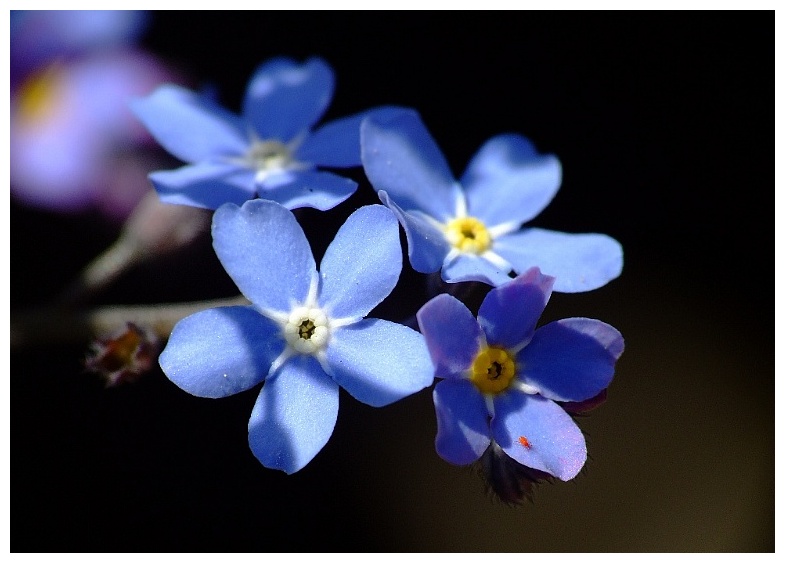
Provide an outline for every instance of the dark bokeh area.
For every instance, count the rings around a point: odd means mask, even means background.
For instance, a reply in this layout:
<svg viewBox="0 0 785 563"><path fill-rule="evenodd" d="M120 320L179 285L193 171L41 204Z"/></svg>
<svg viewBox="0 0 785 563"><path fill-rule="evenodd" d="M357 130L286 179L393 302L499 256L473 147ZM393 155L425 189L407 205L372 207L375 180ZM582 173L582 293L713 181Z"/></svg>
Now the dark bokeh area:
<svg viewBox="0 0 785 563"><path fill-rule="evenodd" d="M157 368L139 382L107 390L80 365L88 344L43 346L11 352L11 547L13 551L267 551L765 552L774 550L774 405L773 248L774 12L580 13L496 12L460 13L155 12L142 44L216 90L223 104L238 111L247 80L257 65L271 56L322 56L336 71L337 89L326 120L385 103L416 107L458 176L480 145L494 134L518 131L561 159L564 175L561 191L533 224L554 230L607 233L623 243L626 263L621 277L598 290L582 294L554 294L542 321L582 316L600 319L619 329L627 341L605 404L578 422L587 437L589 461L575 480L538 487L534 502L511 508L491 498L474 471L446 464L433 449L436 426L430 389L382 409L367 407L342 392L337 426L330 442L305 469L291 476L261 467L248 448L246 428L257 390L220 400L197 399L176 388ZM117 227L92 214L59 215L11 203L11 313L48 301L117 236ZM149 303L229 296L236 290L221 269L206 235L184 252L134 269L100 297L99 303ZM378 200L359 170L359 193L328 213L305 211L300 218L318 256L353 208ZM412 314L424 302L424 277L406 270L398 288L377 314L391 318Z"/></svg>

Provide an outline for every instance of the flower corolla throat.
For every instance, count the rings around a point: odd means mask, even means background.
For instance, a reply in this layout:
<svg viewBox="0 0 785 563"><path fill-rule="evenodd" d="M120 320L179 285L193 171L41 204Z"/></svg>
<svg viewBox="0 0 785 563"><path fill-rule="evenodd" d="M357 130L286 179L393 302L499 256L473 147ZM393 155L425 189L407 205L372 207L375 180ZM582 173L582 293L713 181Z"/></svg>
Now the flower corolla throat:
<svg viewBox="0 0 785 563"><path fill-rule="evenodd" d="M502 347L494 346L488 346L481 349L475 357L470 368L469 378L479 391L485 394L497 394L506 390L516 376L516 368L514 355Z"/></svg>
<svg viewBox="0 0 785 563"><path fill-rule="evenodd" d="M326 347L330 337L330 325L328 317L323 310L313 307L301 306L293 309L283 327L284 338L289 346L297 352L304 354L314 354Z"/></svg>
<svg viewBox="0 0 785 563"><path fill-rule="evenodd" d="M237 163L255 171L255 182L262 182L274 175L288 171L298 171L307 170L313 167L306 163L297 161L294 155L302 140L302 136L296 138L287 144L277 139L259 139L251 132L251 140L249 148L242 158L236 160Z"/></svg>
<svg viewBox="0 0 785 563"><path fill-rule="evenodd" d="M457 250L463 253L477 254L480 255L487 251L492 245L492 238L490 233L482 221L474 217L468 216L458 217L448 222L443 229L448 242Z"/></svg>

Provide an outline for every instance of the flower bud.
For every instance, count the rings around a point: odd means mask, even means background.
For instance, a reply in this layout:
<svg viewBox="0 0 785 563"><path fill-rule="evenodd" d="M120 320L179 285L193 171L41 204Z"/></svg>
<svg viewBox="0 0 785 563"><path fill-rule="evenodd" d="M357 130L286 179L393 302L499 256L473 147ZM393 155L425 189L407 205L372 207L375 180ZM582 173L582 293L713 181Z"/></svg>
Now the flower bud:
<svg viewBox="0 0 785 563"><path fill-rule="evenodd" d="M126 326L107 338L97 339L92 343L90 352L85 361L85 366L88 371L97 373L104 379L106 387L114 387L124 383L136 381L154 366L160 349L160 344L153 332L129 322Z"/></svg>
<svg viewBox="0 0 785 563"><path fill-rule="evenodd" d="M547 473L522 465L506 454L496 441L491 441L491 443L476 464L489 492L496 495L503 502L509 504L522 504L524 500L532 500L535 486L543 481L551 482L553 478Z"/></svg>

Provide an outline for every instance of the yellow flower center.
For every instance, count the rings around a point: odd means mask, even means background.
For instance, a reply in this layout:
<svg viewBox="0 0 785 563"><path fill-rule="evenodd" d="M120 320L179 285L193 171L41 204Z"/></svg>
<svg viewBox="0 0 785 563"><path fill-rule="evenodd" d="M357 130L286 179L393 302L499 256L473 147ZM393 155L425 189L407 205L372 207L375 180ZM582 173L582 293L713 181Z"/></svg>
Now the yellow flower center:
<svg viewBox="0 0 785 563"><path fill-rule="evenodd" d="M504 349L496 347L487 347L480 350L472 363L470 379L482 393L498 394L505 390L515 376L516 368L513 356Z"/></svg>
<svg viewBox="0 0 785 563"><path fill-rule="evenodd" d="M445 232L446 237L453 247L463 252L468 253L480 254L486 251L491 245L492 240L490 234L484 224L479 220L473 217L461 217L451 221L446 225Z"/></svg>
<svg viewBox="0 0 785 563"><path fill-rule="evenodd" d="M23 83L18 94L18 106L20 119L31 122L45 118L55 107L58 100L58 94L60 83L60 72L58 67L54 65L34 75Z"/></svg>

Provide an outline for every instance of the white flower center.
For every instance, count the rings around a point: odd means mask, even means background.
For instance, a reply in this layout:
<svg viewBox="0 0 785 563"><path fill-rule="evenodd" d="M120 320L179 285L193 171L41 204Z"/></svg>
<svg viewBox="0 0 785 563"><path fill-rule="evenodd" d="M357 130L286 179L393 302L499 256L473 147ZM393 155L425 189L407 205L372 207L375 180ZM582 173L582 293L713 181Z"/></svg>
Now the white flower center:
<svg viewBox="0 0 785 563"><path fill-rule="evenodd" d="M287 169L295 162L292 153L289 147L280 141L274 140L263 141L259 140L254 140L245 156L245 161L248 166L254 169L259 173L270 173Z"/></svg>
<svg viewBox="0 0 785 563"><path fill-rule="evenodd" d="M324 311L315 307L300 306L292 310L283 328L284 336L288 345L297 352L305 354L315 354L325 348L330 338L330 326L328 318Z"/></svg>
<svg viewBox="0 0 785 563"><path fill-rule="evenodd" d="M293 302L289 312L262 309L258 309L261 314L277 323L281 330L281 334L287 344L277 358L273 361L267 376L277 372L286 361L299 354L312 356L316 359L327 374L332 374L326 358L326 349L329 344L333 331L342 327L358 322L360 318L347 317L343 318L329 318L329 308L325 309L318 306L317 299L320 278L316 275L312 278L306 299L298 304Z"/></svg>

